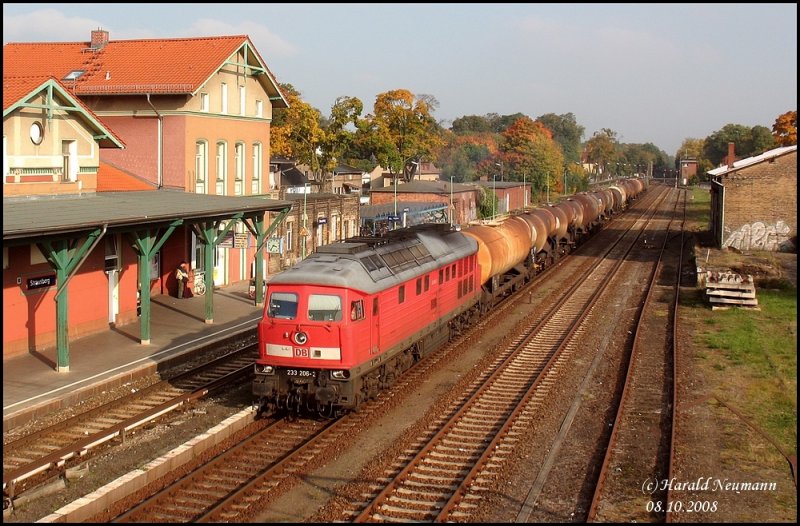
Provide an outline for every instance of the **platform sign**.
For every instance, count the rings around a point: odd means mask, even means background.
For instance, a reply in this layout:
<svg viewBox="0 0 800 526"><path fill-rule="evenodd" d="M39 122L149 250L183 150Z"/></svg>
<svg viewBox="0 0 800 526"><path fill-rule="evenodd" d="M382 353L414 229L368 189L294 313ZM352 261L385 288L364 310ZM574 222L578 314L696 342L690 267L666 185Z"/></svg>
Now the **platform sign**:
<svg viewBox="0 0 800 526"><path fill-rule="evenodd" d="M400 220L399 216L395 215L389 215L388 217L388 221L392 222L396 222Z"/></svg>
<svg viewBox="0 0 800 526"><path fill-rule="evenodd" d="M245 232L241 233L234 233L233 242L233 248L244 249L249 247L249 234Z"/></svg>
<svg viewBox="0 0 800 526"><path fill-rule="evenodd" d="M48 287L52 287L56 285L56 277L55 273L50 275L31 277L26 278L26 282L27 290L33 290Z"/></svg>

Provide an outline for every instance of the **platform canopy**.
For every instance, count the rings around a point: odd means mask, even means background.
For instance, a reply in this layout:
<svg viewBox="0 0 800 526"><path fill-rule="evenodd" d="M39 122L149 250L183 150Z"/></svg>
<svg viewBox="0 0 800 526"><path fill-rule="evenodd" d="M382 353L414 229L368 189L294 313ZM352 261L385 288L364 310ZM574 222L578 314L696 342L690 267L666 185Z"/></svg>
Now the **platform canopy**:
<svg viewBox="0 0 800 526"><path fill-rule="evenodd" d="M64 196L9 197L3 199L3 244L35 243L42 238L73 234L105 226L110 231L121 231L138 228L150 224L166 223L181 220L187 222L229 218L234 214L254 215L270 211L280 212L291 207L292 202L249 196L224 196L197 194L174 190L156 190L158 191L109 192Z"/></svg>

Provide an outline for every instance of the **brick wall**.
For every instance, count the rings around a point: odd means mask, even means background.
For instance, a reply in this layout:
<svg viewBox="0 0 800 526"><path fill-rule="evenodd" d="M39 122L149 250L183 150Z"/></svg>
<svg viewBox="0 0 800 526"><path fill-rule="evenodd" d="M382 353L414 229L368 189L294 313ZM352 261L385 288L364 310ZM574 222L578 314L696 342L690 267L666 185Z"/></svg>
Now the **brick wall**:
<svg viewBox="0 0 800 526"><path fill-rule="evenodd" d="M730 246L741 250L750 250L791 251L796 249L797 223L797 151L753 165L723 176L723 183L725 188L722 233L722 247Z"/></svg>

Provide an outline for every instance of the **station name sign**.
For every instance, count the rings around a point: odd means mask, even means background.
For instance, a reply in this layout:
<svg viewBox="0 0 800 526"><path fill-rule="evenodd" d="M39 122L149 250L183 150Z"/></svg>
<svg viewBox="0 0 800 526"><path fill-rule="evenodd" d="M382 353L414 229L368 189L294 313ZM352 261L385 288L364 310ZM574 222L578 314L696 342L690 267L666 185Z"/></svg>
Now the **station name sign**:
<svg viewBox="0 0 800 526"><path fill-rule="evenodd" d="M52 287L56 285L56 277L55 273L50 275L32 277L26 278L27 290L31 290L49 287Z"/></svg>

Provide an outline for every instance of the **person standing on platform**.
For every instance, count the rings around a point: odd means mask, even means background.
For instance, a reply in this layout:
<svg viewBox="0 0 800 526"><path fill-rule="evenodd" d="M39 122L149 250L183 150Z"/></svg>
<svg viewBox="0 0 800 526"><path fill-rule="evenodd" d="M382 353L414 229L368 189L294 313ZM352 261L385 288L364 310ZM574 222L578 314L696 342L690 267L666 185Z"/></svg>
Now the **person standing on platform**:
<svg viewBox="0 0 800 526"><path fill-rule="evenodd" d="M183 299L185 296L186 284L188 280L188 265L186 261L182 261L177 268L175 273L178 286L178 290L177 295L178 299Z"/></svg>

